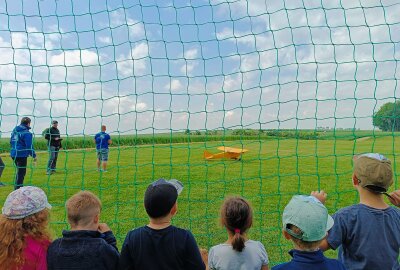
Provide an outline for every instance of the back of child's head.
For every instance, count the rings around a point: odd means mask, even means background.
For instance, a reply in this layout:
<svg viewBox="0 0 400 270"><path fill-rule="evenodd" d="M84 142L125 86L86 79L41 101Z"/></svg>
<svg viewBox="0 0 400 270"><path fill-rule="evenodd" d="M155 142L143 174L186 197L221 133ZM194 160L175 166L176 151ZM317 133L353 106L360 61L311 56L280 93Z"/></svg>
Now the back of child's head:
<svg viewBox="0 0 400 270"><path fill-rule="evenodd" d="M144 203L145 209L150 218L156 219L164 217L168 215L175 204L179 195L183 188L183 184L179 181L175 179L172 179L168 181L164 179L160 179L155 181L148 186L145 193L144 199Z"/></svg>
<svg viewBox="0 0 400 270"><path fill-rule="evenodd" d="M316 198L312 196L295 195L285 208L283 214L282 221L283 219L283 230L287 232L292 240L301 250L308 251L312 251L318 248L321 241L326 237L328 230L332 228L334 222L332 217L328 213L328 211L324 205Z"/></svg>
<svg viewBox="0 0 400 270"><path fill-rule="evenodd" d="M24 264L25 260L23 253L25 246L25 239L28 235L35 239L48 241L52 238L48 228L50 203L48 203L46 194L40 188L29 186L25 186L10 193L7 198L2 209L2 215L0 215L0 226L1 230L0 239L0 264L2 269L15 269Z"/></svg>
<svg viewBox="0 0 400 270"><path fill-rule="evenodd" d="M79 226L83 227L87 226L91 224L95 216L100 214L101 208L101 202L96 195L89 191L80 191L68 199L66 203L66 206L68 221L72 226Z"/></svg>
<svg viewBox="0 0 400 270"><path fill-rule="evenodd" d="M245 199L241 197L236 196L234 197L230 197L225 200L221 208L221 222L223 226L225 226L229 233L233 235L232 244L233 249L240 252L244 249L245 245L245 239L243 235L252 226L253 218L252 210L250 205Z"/></svg>
<svg viewBox="0 0 400 270"><path fill-rule="evenodd" d="M391 161L384 156L380 154L376 153L365 153L367 154L355 155L353 158L353 169L354 175L357 179L360 186L374 193L379 194L387 191L393 183L393 174L392 170Z"/></svg>

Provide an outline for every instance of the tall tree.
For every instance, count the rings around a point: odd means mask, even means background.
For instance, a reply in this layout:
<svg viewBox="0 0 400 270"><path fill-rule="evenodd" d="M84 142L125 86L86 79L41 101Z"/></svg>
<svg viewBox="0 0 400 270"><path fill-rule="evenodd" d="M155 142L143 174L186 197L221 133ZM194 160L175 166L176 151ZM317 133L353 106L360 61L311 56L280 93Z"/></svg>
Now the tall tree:
<svg viewBox="0 0 400 270"><path fill-rule="evenodd" d="M382 105L378 112L376 112L373 116L373 124L376 128L377 127L383 131L400 131L400 101L394 102L396 103L389 102Z"/></svg>

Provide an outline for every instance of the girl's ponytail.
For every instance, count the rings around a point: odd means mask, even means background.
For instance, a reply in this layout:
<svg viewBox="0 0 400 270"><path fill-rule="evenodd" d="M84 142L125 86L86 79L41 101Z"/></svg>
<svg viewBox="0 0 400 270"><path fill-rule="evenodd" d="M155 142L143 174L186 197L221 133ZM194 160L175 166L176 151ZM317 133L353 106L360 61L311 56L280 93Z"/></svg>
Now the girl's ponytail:
<svg viewBox="0 0 400 270"><path fill-rule="evenodd" d="M221 222L223 226L225 226L229 233L233 235L231 244L234 250L240 252L245 248L245 243L246 239L245 234L252 225L252 210L249 204L246 200L241 197L231 197L226 199L221 208Z"/></svg>
<svg viewBox="0 0 400 270"><path fill-rule="evenodd" d="M232 245L233 249L239 252L240 252L244 249L245 245L245 239L242 234L241 235L240 229L235 229L235 233L232 240Z"/></svg>

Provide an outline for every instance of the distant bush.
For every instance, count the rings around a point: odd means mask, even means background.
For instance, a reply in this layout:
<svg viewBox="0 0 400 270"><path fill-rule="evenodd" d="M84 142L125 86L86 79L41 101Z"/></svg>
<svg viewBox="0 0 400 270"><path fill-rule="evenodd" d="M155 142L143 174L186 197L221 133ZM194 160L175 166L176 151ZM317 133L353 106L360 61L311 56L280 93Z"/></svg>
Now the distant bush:
<svg viewBox="0 0 400 270"><path fill-rule="evenodd" d="M267 136L278 137L288 138L292 138L308 140L318 139L319 137L319 133L314 131L292 130L294 131L286 130L268 130L263 133Z"/></svg>
<svg viewBox="0 0 400 270"><path fill-rule="evenodd" d="M234 130L232 133L232 135L249 136L255 136L259 135L259 131L258 130L248 129L237 129L239 130Z"/></svg>
<svg viewBox="0 0 400 270"><path fill-rule="evenodd" d="M205 133L205 135L217 135L218 133L218 131L216 130L207 130Z"/></svg>

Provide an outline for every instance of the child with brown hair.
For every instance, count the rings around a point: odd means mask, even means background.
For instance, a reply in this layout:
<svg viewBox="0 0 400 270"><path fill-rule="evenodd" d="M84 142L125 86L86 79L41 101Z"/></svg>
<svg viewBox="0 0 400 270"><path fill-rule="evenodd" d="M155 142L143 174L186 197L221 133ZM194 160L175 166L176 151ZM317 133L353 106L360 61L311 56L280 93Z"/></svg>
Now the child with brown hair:
<svg viewBox="0 0 400 270"><path fill-rule="evenodd" d="M389 196L391 202L397 204L397 192L390 194L386 194L393 183L393 171L391 161L384 156L378 153L364 153L353 157L353 168L352 183L359 195L359 203L354 205L343 208L337 211L333 216L335 224L329 232L328 236L321 244L321 249L326 250L330 248L335 250L339 248L338 259L345 265L348 270L365 269L374 269L385 270L400 269L400 265L398 260L400 247L400 236L399 232L400 224L400 209L389 206L384 200L384 195Z"/></svg>
<svg viewBox="0 0 400 270"><path fill-rule="evenodd" d="M68 220L71 227L70 231L63 231L63 237L56 240L49 246L47 259L49 270L56 269L81 269L106 270L117 269L118 265L119 255L116 245L116 240L110 228L104 223L99 223L101 208L101 203L98 197L89 191L80 191L67 200L66 204Z"/></svg>
<svg viewBox="0 0 400 270"><path fill-rule="evenodd" d="M29 186L25 186L10 193L7 198L2 209L2 215L0 215L0 226L1 230L0 239L0 261L1 269L20 270L47 270L46 257L47 249L51 242L51 238L48 226L50 205L47 200L46 194L40 188Z"/></svg>
<svg viewBox="0 0 400 270"><path fill-rule="evenodd" d="M225 243L214 246L210 250L208 260L209 268L213 270L233 270L237 269L260 270L268 270L268 257L265 248L261 242L248 239L246 233L252 225L253 219L252 210L248 202L243 197L230 197L225 200L221 208L221 222L228 232L228 239Z"/></svg>

